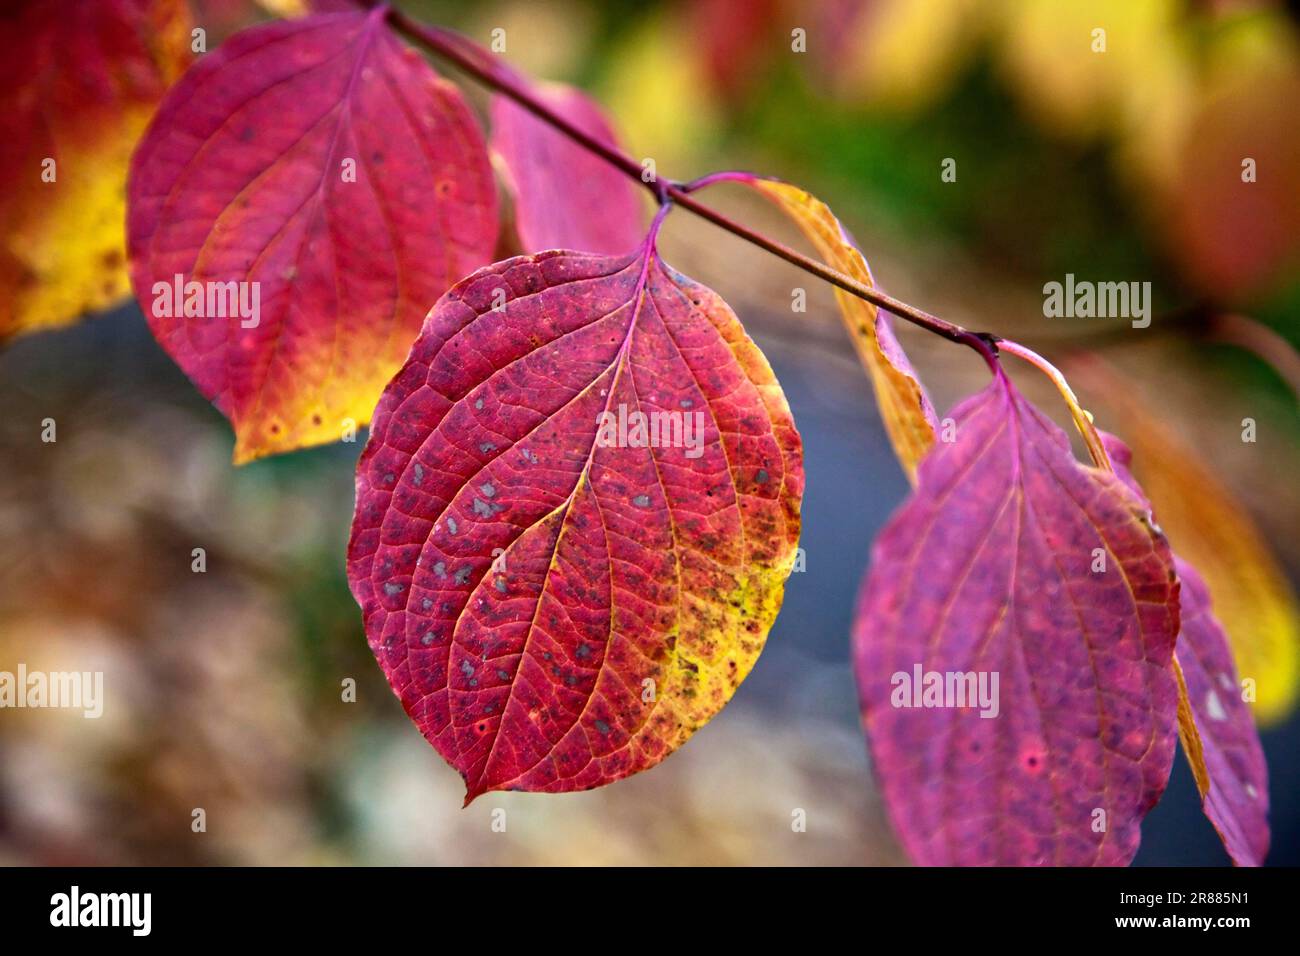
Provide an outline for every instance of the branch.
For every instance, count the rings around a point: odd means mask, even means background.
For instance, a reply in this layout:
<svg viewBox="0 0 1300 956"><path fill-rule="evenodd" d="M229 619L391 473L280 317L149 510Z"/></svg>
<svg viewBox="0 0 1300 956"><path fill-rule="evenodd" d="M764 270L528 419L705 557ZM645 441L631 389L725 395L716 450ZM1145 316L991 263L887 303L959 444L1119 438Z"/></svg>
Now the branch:
<svg viewBox="0 0 1300 956"><path fill-rule="evenodd" d="M735 221L690 195L691 188L670 179L645 180L642 165L624 152L588 134L550 108L532 93L525 82L513 71L493 59L488 59L478 47L452 31L420 24L397 9L387 9L387 20L399 34L450 62L486 86L506 96L584 148L649 188L661 204L669 201L801 269L856 296L947 339L974 348L991 366L995 365L999 338L989 333L973 332L901 301ZM376 6L368 0L359 0L366 7ZM703 179L692 186L704 185Z"/></svg>

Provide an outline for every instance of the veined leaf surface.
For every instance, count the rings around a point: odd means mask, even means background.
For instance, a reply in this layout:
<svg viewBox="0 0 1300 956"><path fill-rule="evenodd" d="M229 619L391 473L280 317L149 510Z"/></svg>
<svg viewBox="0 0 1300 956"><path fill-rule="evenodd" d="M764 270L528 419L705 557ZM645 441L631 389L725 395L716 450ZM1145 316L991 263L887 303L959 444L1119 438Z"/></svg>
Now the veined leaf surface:
<svg viewBox="0 0 1300 956"><path fill-rule="evenodd" d="M406 711L437 750L465 777L468 800L489 790L572 791L598 786L653 766L721 709L752 667L778 610L797 541L803 480L800 443L787 404L766 360L718 295L665 266L649 241L629 256L611 257L555 251L501 261L460 281L433 309L406 365L383 395L358 471L356 512L349 552L349 577L373 650ZM681 427L682 442L646 446L605 430L611 419L635 414Z"/></svg>
<svg viewBox="0 0 1300 956"><path fill-rule="evenodd" d="M169 93L133 160L128 224L134 288L157 339L201 390L233 422L236 462L333 440L368 421L381 390L402 362L427 310L455 280L489 260L497 229L496 198L484 141L459 92L389 32L380 10L324 15L251 27L200 60ZM206 293L202 314L178 314L175 284L194 282ZM235 288L246 297L237 309L210 298L214 292Z"/></svg>
<svg viewBox="0 0 1300 956"><path fill-rule="evenodd" d="M1130 862L1138 846L1140 821L1164 790L1173 757L1177 690L1171 664L1178 623L1178 587L1171 554L1145 503L1112 473L1077 462L1065 436L999 374L993 383L950 413L956 425L954 442L938 444L920 466L918 488L879 535L852 634L856 677L874 766L894 826L911 857L921 865L1118 865ZM968 674L983 682L985 703L972 702Z"/></svg>

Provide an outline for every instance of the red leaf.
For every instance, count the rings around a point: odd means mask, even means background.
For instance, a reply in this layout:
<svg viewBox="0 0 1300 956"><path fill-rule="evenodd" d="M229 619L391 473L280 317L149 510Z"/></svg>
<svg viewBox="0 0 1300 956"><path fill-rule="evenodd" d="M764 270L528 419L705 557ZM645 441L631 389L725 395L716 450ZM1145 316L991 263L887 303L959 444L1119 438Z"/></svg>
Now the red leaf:
<svg viewBox="0 0 1300 956"><path fill-rule="evenodd" d="M1245 866L1262 865L1270 843L1267 767L1251 710L1245 703L1227 636L1213 613L1211 597L1203 580L1191 565L1175 555L1175 564L1181 583L1181 628L1176 649L1194 722L1190 741L1185 730L1183 744L1195 772L1205 811L1235 863ZM1103 442L1119 477L1141 496L1129 469L1131 451L1116 437L1102 432Z"/></svg>
<svg viewBox="0 0 1300 956"><path fill-rule="evenodd" d="M363 613L370 645L410 717L467 782L467 800L488 790L573 791L599 786L656 764L722 707L754 663L780 605L784 580L793 563L803 481L800 442L783 395L764 357L717 294L664 266L649 240L631 255L606 257L556 251L505 260L467 277L437 303L408 361L380 402L357 476L357 505L349 551L349 580ZM656 414L703 431L695 447L612 447L597 424L606 412Z"/></svg>
<svg viewBox="0 0 1300 956"><path fill-rule="evenodd" d="M1168 545L1153 526L1146 505L1113 474L1078 463L1065 436L1000 375L986 390L955 408L956 438L937 445L920 465L918 488L887 525L876 543L853 634L856 677L876 773L897 832L913 860L922 865L1126 864L1138 849L1140 820L1161 796L1172 765L1177 694L1171 661L1178 620L1178 589ZM920 693L934 675L975 674L986 694L983 705L960 707L955 693L935 700Z"/></svg>
<svg viewBox="0 0 1300 956"><path fill-rule="evenodd" d="M241 33L199 61L168 94L133 161L128 226L134 288L156 337L206 396L212 399L236 428L236 461L332 440L367 420L383 387L401 363L427 309L457 278L488 260L496 238L496 201L485 146L461 95L389 32L379 10L311 17L259 26ZM247 309L231 317L168 316L167 292L176 275L203 283L246 282Z"/></svg>
<svg viewBox="0 0 1300 956"><path fill-rule="evenodd" d="M515 204L516 228L523 248L530 252L552 249L570 249L618 256L639 244L646 230L639 186L613 166L578 145L506 97L498 95L491 102L492 148L499 157ZM533 91L559 114L590 135L610 145L617 145L613 132L596 103L579 90L561 85L538 86Z"/></svg>

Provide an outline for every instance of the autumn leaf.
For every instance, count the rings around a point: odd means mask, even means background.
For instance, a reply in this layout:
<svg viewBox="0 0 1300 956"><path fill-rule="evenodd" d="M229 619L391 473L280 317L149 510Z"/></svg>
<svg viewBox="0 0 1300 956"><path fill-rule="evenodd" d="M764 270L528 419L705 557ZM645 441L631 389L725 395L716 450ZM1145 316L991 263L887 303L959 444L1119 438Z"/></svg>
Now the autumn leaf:
<svg viewBox="0 0 1300 956"><path fill-rule="evenodd" d="M460 93L389 32L381 10L323 15L259 26L240 33L198 62L169 93L133 161L128 224L134 288L156 338L200 389L233 422L236 462L339 439L369 420L378 396L407 353L425 312L454 281L489 260L497 229L496 199L485 144Z"/></svg>
<svg viewBox="0 0 1300 956"><path fill-rule="evenodd" d="M938 444L919 469L917 490L887 524L876 544L854 625L853 650L861 707L879 784L898 836L914 861L923 865L1123 865L1138 849L1140 820L1163 793L1173 760L1177 691L1171 664L1178 623L1178 591L1172 557L1145 504L1111 472L1078 463L1063 432L1020 395L1001 372L988 388L954 408L955 440Z"/></svg>
<svg viewBox="0 0 1300 956"><path fill-rule="evenodd" d="M29 0L7 4L0 19L0 339L72 323L86 313L108 307L129 293L124 219L126 172L131 152L166 89L188 62L190 38L185 5L181 0L71 0L59 3Z"/></svg>
<svg viewBox="0 0 1300 956"><path fill-rule="evenodd" d="M650 241L620 258L554 251L497 262L459 282L433 309L406 365L383 395L359 468L348 572L373 651L410 717L443 757L465 777L468 800L490 790L575 791L606 784L657 764L720 710L753 666L781 603L784 581L793 564L803 483L800 441L784 397L764 357L717 294L665 266Z"/></svg>
<svg viewBox="0 0 1300 956"><path fill-rule="evenodd" d="M1267 767L1250 708L1243 700L1227 638L1213 614L1208 590L1197 572L1180 558L1176 564L1181 583L1182 601L1181 614L1182 626L1176 651L1208 779L1197 779L1205 811L1235 863L1246 866L1262 865L1269 846Z"/></svg>
<svg viewBox="0 0 1300 956"><path fill-rule="evenodd" d="M882 419L898 459L910 479L915 477L916 466L934 442L936 419L930 400L896 339L888 316L879 313L875 305L836 287L835 293L844 322L873 384ZM737 180L746 183L775 203L800 227L827 264L870 286L875 285L864 257L826 205L802 189L775 179L751 177Z"/></svg>
<svg viewBox="0 0 1300 956"><path fill-rule="evenodd" d="M1269 844L1267 767L1250 707L1245 702L1226 634L1214 615L1210 595L1199 573L1187 562L1175 555L1175 566L1180 580L1181 628L1176 647L1180 692L1180 737L1202 797L1204 810L1237 865L1256 866L1263 864ZM1139 497L1144 496L1130 472L1131 450L1113 435L1100 435L1115 472Z"/></svg>
<svg viewBox="0 0 1300 956"><path fill-rule="evenodd" d="M516 228L524 251L566 249L618 255L637 245L645 233L645 220L639 187L626 175L502 95L495 95L491 104L491 148L499 159L514 202ZM616 138L597 104L578 89L553 83L533 90L546 105L586 133L610 145L616 145Z"/></svg>

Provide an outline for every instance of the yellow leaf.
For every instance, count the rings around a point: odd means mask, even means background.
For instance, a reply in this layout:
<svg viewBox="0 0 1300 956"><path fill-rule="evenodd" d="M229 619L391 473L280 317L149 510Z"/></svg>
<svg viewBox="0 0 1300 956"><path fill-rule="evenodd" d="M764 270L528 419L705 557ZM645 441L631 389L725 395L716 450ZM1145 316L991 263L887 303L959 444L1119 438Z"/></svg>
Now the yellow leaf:
<svg viewBox="0 0 1300 956"><path fill-rule="evenodd" d="M85 314L110 306L130 292L125 253L125 185L130 155L167 86L179 75L189 58L190 40L187 12L182 0L105 0L101 2L26 2L0 16L0 271L0 342L21 333L69 324Z"/></svg>
<svg viewBox="0 0 1300 956"><path fill-rule="evenodd" d="M862 362L870 376L887 433L908 478L914 482L916 466L935 441L935 415L927 395L895 339L888 323L882 320L875 305L837 288L835 292L842 316ZM772 201L798 225L827 264L868 285L874 285L867 263L828 207L809 193L788 183L758 177L742 180Z"/></svg>

